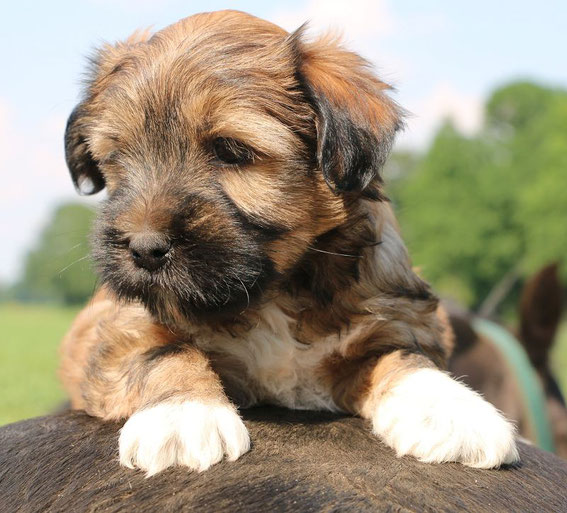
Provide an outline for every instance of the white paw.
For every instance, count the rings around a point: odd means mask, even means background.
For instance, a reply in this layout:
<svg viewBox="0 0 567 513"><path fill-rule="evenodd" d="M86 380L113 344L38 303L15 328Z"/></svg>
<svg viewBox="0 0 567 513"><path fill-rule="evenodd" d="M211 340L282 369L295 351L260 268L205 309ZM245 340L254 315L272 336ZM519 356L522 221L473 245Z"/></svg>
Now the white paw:
<svg viewBox="0 0 567 513"><path fill-rule="evenodd" d="M125 424L120 432L119 447L120 463L130 468L137 467L146 471L148 477L174 465L183 465L198 471L205 470L222 459L225 453L231 462L249 450L250 442L247 430L234 408L230 406L205 404L197 401L167 402L135 412Z"/></svg>
<svg viewBox="0 0 567 513"><path fill-rule="evenodd" d="M495 408L478 394L441 371L433 369L419 369L396 382L379 400L372 419L374 432L396 451L398 456L409 454L425 462L459 462L471 467L484 468L493 468L518 461L519 457L515 442L515 429Z"/></svg>

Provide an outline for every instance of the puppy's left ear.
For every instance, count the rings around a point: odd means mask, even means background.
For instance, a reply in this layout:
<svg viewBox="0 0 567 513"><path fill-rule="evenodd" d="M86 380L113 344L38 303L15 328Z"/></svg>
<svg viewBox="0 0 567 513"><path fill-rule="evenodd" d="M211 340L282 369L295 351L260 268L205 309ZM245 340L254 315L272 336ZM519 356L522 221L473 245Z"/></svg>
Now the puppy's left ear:
<svg viewBox="0 0 567 513"><path fill-rule="evenodd" d="M380 171L388 156L396 133L403 125L403 110L386 94L391 87L377 78L373 73L368 62L356 54L344 49L337 38L328 35L312 42L303 42L302 37L303 27L290 36L294 44L298 61L299 74L316 114L317 136L317 159L327 183L336 193L351 192L362 192L365 196L375 199L382 199Z"/></svg>
<svg viewBox="0 0 567 513"><path fill-rule="evenodd" d="M65 154L66 161L76 190L80 195L89 195L97 193L105 187L105 180L96 162L93 158L89 150L85 134L85 108L84 103L80 103L73 111L68 119L64 138Z"/></svg>
<svg viewBox="0 0 567 513"><path fill-rule="evenodd" d="M91 60L91 69L87 80L83 99L72 112L67 123L64 140L66 161L76 190L82 195L89 195L97 193L105 187L105 180L97 162L90 151L88 137L89 129L97 115L93 105L98 95L107 88L112 76L117 74L125 64L128 55L132 53L138 45L144 44L151 35L149 29L135 32L123 42L117 43L113 45L105 44L95 52Z"/></svg>

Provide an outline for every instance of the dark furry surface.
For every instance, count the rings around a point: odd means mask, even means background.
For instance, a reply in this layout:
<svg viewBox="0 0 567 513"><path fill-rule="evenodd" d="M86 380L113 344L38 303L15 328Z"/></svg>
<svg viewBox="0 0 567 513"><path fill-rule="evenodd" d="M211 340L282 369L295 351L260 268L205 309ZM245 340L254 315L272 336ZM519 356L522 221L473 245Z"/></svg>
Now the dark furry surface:
<svg viewBox="0 0 567 513"><path fill-rule="evenodd" d="M503 470L476 470L456 464L431 465L419 463L412 458L396 459L392 451L373 437L363 420L320 413L258 408L243 413L254 444L252 450L234 463L223 462L200 474L181 468L170 469L147 480L141 472L118 467L117 442L119 424L105 423L79 412L66 412L21 422L0 428L0 512L100 512L247 511L295 512L334 511L447 511L493 512L504 511L567 511L567 464L550 454L520 443L522 462L520 466Z"/></svg>

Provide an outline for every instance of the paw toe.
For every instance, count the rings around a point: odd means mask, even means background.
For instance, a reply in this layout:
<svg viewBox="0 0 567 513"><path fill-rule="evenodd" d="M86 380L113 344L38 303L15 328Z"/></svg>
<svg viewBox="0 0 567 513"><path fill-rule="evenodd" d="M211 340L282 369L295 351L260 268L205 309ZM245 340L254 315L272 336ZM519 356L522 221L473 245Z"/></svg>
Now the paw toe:
<svg viewBox="0 0 567 513"><path fill-rule="evenodd" d="M222 460L225 452L229 460L235 460L249 449L250 444L247 429L233 407L222 405L209 405L193 401L188 401L181 403L164 403L135 413L125 424L121 431L119 443L120 463L129 468L137 467L146 471L149 477L173 465L182 465L197 471L203 471Z"/></svg>
<svg viewBox="0 0 567 513"><path fill-rule="evenodd" d="M395 385L379 403L373 418L374 432L395 449L398 456L411 455L425 462L459 462L475 468L493 468L518 461L519 456L515 440L515 428L495 408L475 392L441 372L433 369L421 369L409 375Z"/></svg>

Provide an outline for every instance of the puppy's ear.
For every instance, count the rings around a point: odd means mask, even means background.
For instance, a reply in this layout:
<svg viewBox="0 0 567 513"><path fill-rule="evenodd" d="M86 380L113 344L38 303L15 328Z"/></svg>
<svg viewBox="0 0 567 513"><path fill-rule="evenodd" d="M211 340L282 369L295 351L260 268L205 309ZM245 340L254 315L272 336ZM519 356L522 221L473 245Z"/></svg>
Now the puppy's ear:
<svg viewBox="0 0 567 513"><path fill-rule="evenodd" d="M89 150L89 127L96 121L96 99L107 86L112 76L118 73L125 65L128 55L132 54L137 45L144 43L150 36L150 31L137 31L125 41L114 45L104 44L91 59L91 69L86 84L83 101L77 105L71 114L67 122L64 140L66 162L76 189L82 195L89 195L97 193L105 187L105 179L96 161Z"/></svg>
<svg viewBox="0 0 567 513"><path fill-rule="evenodd" d="M317 136L317 158L327 183L336 193L349 192L362 192L365 196L375 199L382 199L380 171L391 149L396 131L403 126L403 110L386 94L391 87L377 78L373 73L368 62L356 54L344 49L337 38L327 35L312 42L303 42L302 37L304 26L291 35L298 57L299 77L303 82L309 98L316 112Z"/></svg>
<svg viewBox="0 0 567 513"><path fill-rule="evenodd" d="M85 101L76 107L71 114L67 122L64 140L66 162L72 178L75 188L80 195L87 195L97 193L105 187L105 181L96 161L93 158L89 150L86 135L86 110Z"/></svg>

